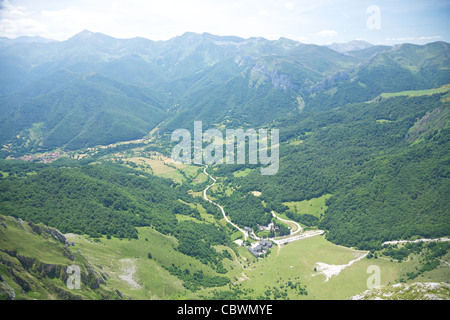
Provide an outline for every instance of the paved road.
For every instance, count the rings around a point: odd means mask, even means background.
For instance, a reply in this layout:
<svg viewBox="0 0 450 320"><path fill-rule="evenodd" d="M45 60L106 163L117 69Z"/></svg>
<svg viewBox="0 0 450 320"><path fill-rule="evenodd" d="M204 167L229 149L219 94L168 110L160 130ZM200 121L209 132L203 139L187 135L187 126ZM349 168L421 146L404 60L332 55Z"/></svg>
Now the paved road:
<svg viewBox="0 0 450 320"><path fill-rule="evenodd" d="M291 232L290 236L291 235L293 235L302 231L303 230L299 223L296 222L291 220L287 220L283 219L276 215L274 211L271 211L272 215L279 220L280 220L287 223L292 223L296 225L297 229L295 232Z"/></svg>
<svg viewBox="0 0 450 320"><path fill-rule="evenodd" d="M295 236L295 234L303 231L300 225L296 222L291 220L287 220L283 219L278 216L272 211L272 215L283 222L296 224L297 230L289 235L288 237L283 237L267 238L275 243L275 244L280 245L314 236L319 235L324 233L324 230L309 231ZM208 198L206 193L208 189L215 185L216 179L209 174L206 170L209 166L205 165L204 172L207 176L213 180L212 184L207 186L203 191L203 195L204 199L217 206L221 211L225 220L238 230L243 233L244 237L244 241L249 237L250 237L256 240L262 240L262 238L256 236L253 231L250 235L246 230L239 227L228 219L223 208L223 207Z"/></svg>
<svg viewBox="0 0 450 320"><path fill-rule="evenodd" d="M207 197L206 193L208 189L215 185L216 181L215 177L214 179L210 174L208 174L206 170L208 167L209 166L205 165L204 172L207 176L213 180L213 183L205 188L203 192L203 195L204 199L210 202L218 207L221 211L226 221L229 223L241 232L242 232L244 236L244 240L246 240L247 239L249 235L248 232L240 228L228 219L223 208L223 207L211 200Z"/></svg>
<svg viewBox="0 0 450 320"><path fill-rule="evenodd" d="M425 239L411 240L407 240L389 241L382 243L382 245L389 244L409 243L426 242L437 242L441 241L445 242L446 241L450 241L450 238L440 238L436 239Z"/></svg>
<svg viewBox="0 0 450 320"><path fill-rule="evenodd" d="M322 230L318 230L314 231L308 231L300 235L294 236L290 236L286 238L282 239L270 239L278 245L287 244L287 243L295 241L300 240L314 236L323 234L325 232Z"/></svg>

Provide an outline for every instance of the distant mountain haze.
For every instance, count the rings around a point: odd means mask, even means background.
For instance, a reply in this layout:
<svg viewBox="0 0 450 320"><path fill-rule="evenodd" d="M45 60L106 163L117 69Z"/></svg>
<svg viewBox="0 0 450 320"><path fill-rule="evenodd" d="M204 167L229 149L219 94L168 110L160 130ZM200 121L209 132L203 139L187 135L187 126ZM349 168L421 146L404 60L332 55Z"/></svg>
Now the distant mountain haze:
<svg viewBox="0 0 450 320"><path fill-rule="evenodd" d="M192 128L193 120L202 120L205 126L258 127L271 123L275 119L311 110L326 110L346 103L370 101L383 92L433 88L450 83L449 67L450 63L449 43L436 42L425 45L374 46L364 41L354 41L344 44L333 44L328 47L302 43L284 38L273 40L189 33L164 41L154 41L142 38L119 39L85 30L65 41L52 41L38 37L0 38L0 144L12 143L16 148L16 152L40 151L57 147L72 149L139 138L144 136L159 124L161 132L169 132L177 128Z"/></svg>

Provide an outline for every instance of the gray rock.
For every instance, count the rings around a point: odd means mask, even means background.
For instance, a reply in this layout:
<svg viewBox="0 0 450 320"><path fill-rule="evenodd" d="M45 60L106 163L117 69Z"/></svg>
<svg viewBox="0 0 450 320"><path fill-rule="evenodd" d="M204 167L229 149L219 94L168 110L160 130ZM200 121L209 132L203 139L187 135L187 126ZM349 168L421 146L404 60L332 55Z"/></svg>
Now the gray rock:
<svg viewBox="0 0 450 320"><path fill-rule="evenodd" d="M22 265L23 268L27 269L27 270L32 268L34 264L34 260L33 258L24 256L17 254L16 257Z"/></svg>
<svg viewBox="0 0 450 320"><path fill-rule="evenodd" d="M1 281L3 282L0 282L0 297L4 297L7 300L14 300L15 298L15 292L13 288L8 285L5 281Z"/></svg>
<svg viewBox="0 0 450 320"><path fill-rule="evenodd" d="M68 241L67 240L65 236L58 230L56 229L54 229L51 231L51 235L57 240L58 240L64 244Z"/></svg>
<svg viewBox="0 0 450 320"><path fill-rule="evenodd" d="M25 226L24 221L20 218L18 218L18 221L21 225L25 231L26 233L27 231L27 230Z"/></svg>

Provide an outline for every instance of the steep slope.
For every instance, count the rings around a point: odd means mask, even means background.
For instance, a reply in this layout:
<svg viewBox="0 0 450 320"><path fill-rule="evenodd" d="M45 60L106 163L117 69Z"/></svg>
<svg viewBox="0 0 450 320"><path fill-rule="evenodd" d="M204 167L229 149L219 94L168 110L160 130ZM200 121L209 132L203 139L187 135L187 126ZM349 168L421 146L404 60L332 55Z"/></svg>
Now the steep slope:
<svg viewBox="0 0 450 320"><path fill-rule="evenodd" d="M4 46L0 58L0 62L8 66L0 79L1 91L0 144L13 143L16 152L26 152L58 147L72 149L138 138L145 135L163 120L168 120L161 128L166 131L181 127L190 127L194 119L204 121L207 126L225 122L238 126L262 126L280 115L298 112L299 91L339 71L353 66L358 60L319 46L302 44L286 39L272 41L261 38L220 37L209 34L187 33L169 40L156 42L140 38L128 39L117 39L98 33L84 31L65 41L59 42L7 42ZM30 143L29 132L33 132L34 139Z"/></svg>
<svg viewBox="0 0 450 320"><path fill-rule="evenodd" d="M164 233L171 233L177 222L175 216L176 212L189 214L193 213L189 206L179 203L178 199L192 199L173 186L171 181L142 173L138 177L136 171L123 166L113 165L105 163L101 165L83 165L78 168L60 168L53 166L49 166L40 171L18 179L13 178L0 179L1 196L0 209L1 214L8 214L35 222L42 222L58 229L65 233L72 232L87 234L91 236L97 236L101 234L119 237L135 238L137 234L135 226L152 225L157 230ZM33 164L29 164L29 168L33 169ZM14 168L15 163L9 164Z"/></svg>
<svg viewBox="0 0 450 320"><path fill-rule="evenodd" d="M23 145L27 143L29 136L27 130L36 125L40 125L41 131L31 144L27 145L28 149L35 150L58 147L65 147L69 149L77 149L89 146L139 138L145 135L159 123L165 116L165 96L151 90L121 84L97 74L80 75L63 71L59 71L38 81L15 95L1 99L0 107L2 114L0 121L0 136L2 141L13 141L18 145Z"/></svg>
<svg viewBox="0 0 450 320"><path fill-rule="evenodd" d="M91 265L87 259L77 250L75 243L68 242L58 230L41 224L35 224L8 216L0 215L0 300L61 300L104 299L119 299L118 294L106 286L106 277ZM79 269L79 278L74 279Z"/></svg>
<svg viewBox="0 0 450 320"><path fill-rule="evenodd" d="M260 191L265 202L281 211L288 209L280 203L307 200L329 194L334 194L326 203L328 208L320 219L319 227L328 230L327 239L338 244L366 249L376 248L384 241L420 236L425 238L447 236L450 227L448 214L449 184L447 165L448 161L449 123L447 112L449 105L442 97L445 92L431 96L407 97L403 96L370 103L352 104L324 112L306 112L278 123L284 147L280 148L280 170L275 176L261 176L256 170L242 178L234 177L230 185L241 185L241 192ZM292 140L301 140L302 143L291 143ZM424 125L435 125L432 129Z"/></svg>
<svg viewBox="0 0 450 320"><path fill-rule="evenodd" d="M305 96L305 101L308 108L316 110L322 110L337 107L349 103L369 101L375 98L383 92L397 92L407 90L418 90L436 88L450 83L450 75L448 71L450 64L450 52L447 42L434 42L423 46L407 44L400 45L374 55L353 70L349 79L340 82L330 81L322 86L315 86L308 96Z"/></svg>

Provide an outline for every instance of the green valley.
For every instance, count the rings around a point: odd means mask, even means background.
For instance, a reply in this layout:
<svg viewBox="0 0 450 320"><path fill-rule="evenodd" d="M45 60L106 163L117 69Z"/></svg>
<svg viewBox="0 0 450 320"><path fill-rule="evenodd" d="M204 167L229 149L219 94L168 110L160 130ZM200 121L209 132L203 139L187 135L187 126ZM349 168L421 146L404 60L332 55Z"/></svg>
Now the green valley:
<svg viewBox="0 0 450 320"><path fill-rule="evenodd" d="M299 300L390 299L450 299L449 282L450 179L449 46L443 40L422 45L373 46L364 42L319 46L286 39L242 38L189 33L162 42L140 38L119 39L85 30L67 40L44 43L0 40L0 64L10 66L0 79L0 299L11 300L102 300ZM261 175L262 155L252 164L248 153L244 163L180 163L171 158L176 143L171 134L181 128L195 137L193 121L202 121L203 129L225 136L228 129L279 130L279 168L275 175ZM68 286L74 266L80 269L80 288ZM207 141L201 140L201 149L208 149ZM406 288L404 297L397 288Z"/></svg>

